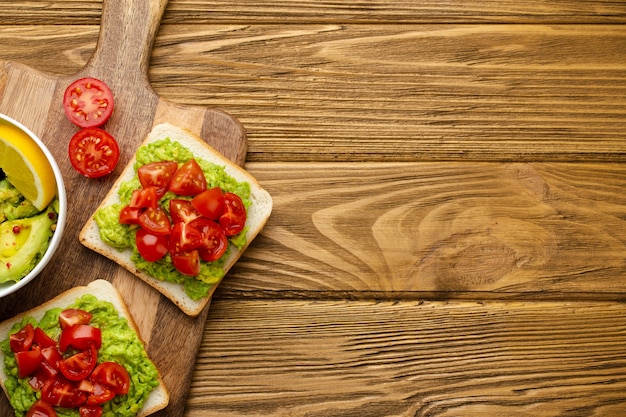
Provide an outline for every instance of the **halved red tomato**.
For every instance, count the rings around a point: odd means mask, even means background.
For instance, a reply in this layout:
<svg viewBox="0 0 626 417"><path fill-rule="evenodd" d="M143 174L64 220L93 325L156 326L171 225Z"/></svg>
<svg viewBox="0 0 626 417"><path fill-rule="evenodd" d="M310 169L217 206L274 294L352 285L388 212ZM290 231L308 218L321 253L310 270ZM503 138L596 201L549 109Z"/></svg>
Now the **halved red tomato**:
<svg viewBox="0 0 626 417"><path fill-rule="evenodd" d="M101 417L103 413L103 410L101 406L97 405L84 405L79 408L79 417Z"/></svg>
<svg viewBox="0 0 626 417"><path fill-rule="evenodd" d="M114 398L116 394L113 389L99 382L95 381L91 381L91 389L88 393L86 404L91 405L97 405L102 404Z"/></svg>
<svg viewBox="0 0 626 417"><path fill-rule="evenodd" d="M144 188L152 186L157 188L157 198L161 198L167 191L171 180L178 168L178 163L174 161L160 161L146 164L140 167L137 172L138 177L140 182Z"/></svg>
<svg viewBox="0 0 626 417"><path fill-rule="evenodd" d="M158 202L157 191L155 187L147 187L134 190L132 193L130 202L129 207L137 208L141 209L148 208L155 208L158 206Z"/></svg>
<svg viewBox="0 0 626 417"><path fill-rule="evenodd" d="M198 249L201 259L208 262L212 262L222 257L228 248L228 240L221 226L212 220L205 218L200 218L193 221L190 225L200 231L203 238L203 245Z"/></svg>
<svg viewBox="0 0 626 417"><path fill-rule="evenodd" d="M80 130L70 139L68 150L69 158L72 165L80 174L89 178L97 178L111 173L117 165L120 155L119 147L115 139L108 132L96 127L89 127Z"/></svg>
<svg viewBox="0 0 626 417"><path fill-rule="evenodd" d="M90 344L88 349L79 352L60 361L59 360L58 366L61 373L68 379L72 381L80 381L88 377L96 366L97 356L97 350L93 344Z"/></svg>
<svg viewBox="0 0 626 417"><path fill-rule="evenodd" d="M207 186L206 178L201 168L195 159L191 159L179 167L171 180L169 190L181 196L194 196L206 190Z"/></svg>
<svg viewBox="0 0 626 417"><path fill-rule="evenodd" d="M56 346L51 346L40 349L45 362L47 362L53 369L58 370L58 362L63 359L61 354Z"/></svg>
<svg viewBox="0 0 626 417"><path fill-rule="evenodd" d="M25 417L58 417L56 412L51 405L46 402L42 400L37 400L29 409Z"/></svg>
<svg viewBox="0 0 626 417"><path fill-rule="evenodd" d="M104 82L98 79L89 77L85 77L77 80L70 84L64 92L63 103L63 107L66 115L71 122L80 127L95 127L103 125L109 118L113 111L114 107L114 100L112 92Z"/></svg>
<svg viewBox="0 0 626 417"><path fill-rule="evenodd" d="M223 213L225 208L224 197L222 190L218 187L214 187L195 196L191 201L196 210L202 214L205 217L212 220L218 220Z"/></svg>
<svg viewBox="0 0 626 417"><path fill-rule="evenodd" d="M173 223L183 222L188 223L202 216L195 208L189 200L179 199L170 199L169 209L171 218Z"/></svg>
<svg viewBox="0 0 626 417"><path fill-rule="evenodd" d="M47 381L41 389L41 399L51 405L60 407L71 408L75 408L85 403L87 395L79 390L77 383L70 381L59 375L58 376Z"/></svg>
<svg viewBox="0 0 626 417"><path fill-rule="evenodd" d="M125 206L120 213L119 220L120 224L126 224L128 225L133 224L137 224L139 216L143 210L143 209L136 207Z"/></svg>
<svg viewBox="0 0 626 417"><path fill-rule="evenodd" d="M37 345L41 348L46 348L56 346L56 341L50 337L38 326L34 331L33 343Z"/></svg>
<svg viewBox="0 0 626 417"><path fill-rule="evenodd" d="M199 253L197 249L183 252L171 253L170 255L174 266L181 274L191 276L197 276L200 271L200 262Z"/></svg>
<svg viewBox="0 0 626 417"><path fill-rule="evenodd" d="M116 394L123 395L127 394L130 386L130 378L126 369L121 365L115 362L104 362L97 365L92 374L91 377L94 381L102 384L112 389Z"/></svg>
<svg viewBox="0 0 626 417"><path fill-rule="evenodd" d="M244 229L247 216L244 204L240 197L236 193L228 192L224 194L225 211L219 219L219 223L227 236L232 236L238 234Z"/></svg>
<svg viewBox="0 0 626 417"><path fill-rule="evenodd" d="M46 360L43 360L40 365L39 369L35 372L29 380L29 385L34 389L38 391L42 389L43 385L50 379L56 377L58 371L51 366Z"/></svg>
<svg viewBox="0 0 626 417"><path fill-rule="evenodd" d="M151 262L155 262L162 258L169 250L169 237L166 235L155 235L142 228L136 231L136 245L140 255L147 261Z"/></svg>
<svg viewBox="0 0 626 417"><path fill-rule="evenodd" d="M92 314L84 310L75 308L69 308L62 311L59 315L59 322L61 329L75 325L80 324L89 324L93 318Z"/></svg>
<svg viewBox="0 0 626 417"><path fill-rule="evenodd" d="M152 208L148 208L139 215L138 220L138 224L149 232L156 235L168 235L171 230L171 224L166 212L159 206Z"/></svg>
<svg viewBox="0 0 626 417"><path fill-rule="evenodd" d="M32 324L28 323L17 332L10 335L10 347L13 352L17 352L29 350L33 342L35 333Z"/></svg>
<svg viewBox="0 0 626 417"><path fill-rule="evenodd" d="M43 357L41 351L38 347L33 347L33 349L25 351L16 352L15 357L17 364L18 370L18 374L19 378L24 378L35 373L39 368L43 360Z"/></svg>
<svg viewBox="0 0 626 417"><path fill-rule="evenodd" d="M182 222L179 222L174 224L171 231L169 249L171 253L177 253L184 252L196 249L201 246L203 242L203 238L201 234L198 230L186 223Z"/></svg>
<svg viewBox="0 0 626 417"><path fill-rule="evenodd" d="M92 343L96 349L100 348L102 340L101 331L99 328L88 325L81 324L68 327L62 331L59 341L59 348L61 352L65 352L70 347L79 350L87 350Z"/></svg>

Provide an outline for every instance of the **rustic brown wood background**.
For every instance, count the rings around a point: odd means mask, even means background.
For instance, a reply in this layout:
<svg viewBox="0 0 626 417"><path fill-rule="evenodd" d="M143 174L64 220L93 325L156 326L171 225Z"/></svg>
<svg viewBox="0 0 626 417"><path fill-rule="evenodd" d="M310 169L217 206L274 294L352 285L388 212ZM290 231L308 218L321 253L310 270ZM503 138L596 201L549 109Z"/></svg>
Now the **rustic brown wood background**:
<svg viewBox="0 0 626 417"><path fill-rule="evenodd" d="M354 1L321 2L169 0L155 44L148 74L158 94L175 102L219 107L237 117L248 130L247 168L274 197L275 209L265 230L223 282L212 301L184 416L609 416L626 415L626 143L626 2L620 1ZM0 6L0 59L17 61L54 74L73 74L88 61L98 38L101 1L1 1Z"/></svg>

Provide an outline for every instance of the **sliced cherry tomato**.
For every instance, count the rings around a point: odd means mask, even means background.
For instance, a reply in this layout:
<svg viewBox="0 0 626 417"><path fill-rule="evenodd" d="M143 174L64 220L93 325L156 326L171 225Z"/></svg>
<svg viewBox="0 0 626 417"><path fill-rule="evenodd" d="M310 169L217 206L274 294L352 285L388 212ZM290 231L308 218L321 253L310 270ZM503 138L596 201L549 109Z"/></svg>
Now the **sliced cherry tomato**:
<svg viewBox="0 0 626 417"><path fill-rule="evenodd" d="M59 315L59 322L61 329L64 329L71 326L79 324L89 324L93 318L92 314L84 310L80 309L73 308L69 308L62 311Z"/></svg>
<svg viewBox="0 0 626 417"><path fill-rule="evenodd" d="M16 352L15 357L17 364L18 370L18 374L19 378L24 378L33 374L38 370L43 360L43 357L41 351L38 347L34 347L33 349L25 351Z"/></svg>
<svg viewBox="0 0 626 417"><path fill-rule="evenodd" d="M158 206L155 208L149 208L140 214L138 220L138 224L152 234L161 235L170 235L171 227L170 221L165 210Z"/></svg>
<svg viewBox="0 0 626 417"><path fill-rule="evenodd" d="M97 405L102 404L114 398L116 394L112 388L105 385L99 382L93 381L92 384L92 388L88 395L87 399L86 404L91 405Z"/></svg>
<svg viewBox="0 0 626 417"><path fill-rule="evenodd" d="M29 383L32 388L37 391L41 390L47 381L51 379L56 377L58 373L45 359L41 363L39 368L29 380Z"/></svg>
<svg viewBox="0 0 626 417"><path fill-rule="evenodd" d="M169 237L166 235L155 235L142 228L136 231L136 245L140 255L147 261L151 262L155 262L162 258L168 251L169 245Z"/></svg>
<svg viewBox="0 0 626 417"><path fill-rule="evenodd" d="M156 188L158 198L160 198L167 192L171 180L178 168L178 163L173 161L160 161L146 164L140 167L137 172L139 180L144 188L152 186Z"/></svg>
<svg viewBox="0 0 626 417"><path fill-rule="evenodd" d="M176 253L188 251L196 249L202 245L203 241L202 235L198 230L186 223L182 222L179 222L174 224L171 231L169 247L171 253Z"/></svg>
<svg viewBox="0 0 626 417"><path fill-rule="evenodd" d="M103 410L101 406L97 405L84 405L79 408L79 417L101 417L103 413Z"/></svg>
<svg viewBox="0 0 626 417"><path fill-rule="evenodd" d="M212 262L222 257L228 248L228 239L220 225L213 221L207 218L198 218L189 224L200 232L203 238L203 245L198 249L201 259L208 262Z"/></svg>
<svg viewBox="0 0 626 417"><path fill-rule="evenodd" d="M169 209L170 215L172 218L172 222L175 223L181 222L188 223L202 216L195 208L189 200L177 199L170 200Z"/></svg>
<svg viewBox="0 0 626 417"><path fill-rule="evenodd" d="M103 130L95 127L89 127L78 131L70 140L68 150L70 162L76 171L89 178L97 178L111 173L117 165L120 155L119 147L115 139L110 134Z"/></svg>
<svg viewBox="0 0 626 417"><path fill-rule="evenodd" d="M227 236L232 236L238 234L244 229L247 216L244 204L239 196L230 192L224 193L225 210L224 214L220 217L219 222Z"/></svg>
<svg viewBox="0 0 626 417"><path fill-rule="evenodd" d="M58 365L60 372L68 379L72 381L80 381L88 377L96 366L97 356L97 351L94 344L90 344L88 349L79 352L60 361Z"/></svg>
<svg viewBox="0 0 626 417"><path fill-rule="evenodd" d="M69 408L75 408L85 403L88 395L78 389L78 384L66 379L60 375L56 377L48 380L41 389L41 399L46 402L54 406Z"/></svg>
<svg viewBox="0 0 626 417"><path fill-rule="evenodd" d="M101 332L99 328L88 325L81 324L68 327L62 331L59 341L59 350L64 353L70 347L79 350L85 350L89 348L90 344L94 345L96 349L100 348L102 339Z"/></svg>
<svg viewBox="0 0 626 417"><path fill-rule="evenodd" d="M207 186L206 178L201 168L195 159L191 159L179 167L171 180L169 190L181 196L194 196L206 190Z"/></svg>
<svg viewBox="0 0 626 417"><path fill-rule="evenodd" d="M66 115L71 122L80 127L95 127L103 125L109 118L113 111L114 107L114 100L112 92L106 84L101 80L89 77L85 77L77 80L70 84L64 92L63 107Z"/></svg>
<svg viewBox="0 0 626 417"><path fill-rule="evenodd" d="M102 384L112 389L116 394L123 395L127 394L130 386L130 378L126 369L121 365L115 362L104 362L97 365L92 374L91 377L94 381Z"/></svg>
<svg viewBox="0 0 626 417"><path fill-rule="evenodd" d="M191 200L193 205L203 216L213 220L218 220L223 213L225 208L224 195L222 191L219 187L214 187L197 195Z"/></svg>
<svg viewBox="0 0 626 417"><path fill-rule="evenodd" d="M29 409L25 417L58 417L56 412L51 405L46 402L42 400L37 400Z"/></svg>
<svg viewBox="0 0 626 417"><path fill-rule="evenodd" d="M53 369L58 370L58 362L63 359L61 354L56 346L51 346L40 349L45 362L47 362Z"/></svg>
<svg viewBox="0 0 626 417"><path fill-rule="evenodd" d="M158 206L158 202L157 191L155 187L148 187L134 190L131 196L131 200L128 207L139 208L141 209L146 208L155 208Z"/></svg>
<svg viewBox="0 0 626 417"><path fill-rule="evenodd" d="M38 326L34 331L33 343L37 345L41 348L46 348L56 346L56 341L49 336Z"/></svg>
<svg viewBox="0 0 626 417"><path fill-rule="evenodd" d="M171 253L172 264L181 274L191 276L197 276L200 271L200 261L199 254L198 250L193 250L189 251L175 253Z"/></svg>
<svg viewBox="0 0 626 417"><path fill-rule="evenodd" d="M12 351L16 352L24 351L29 350L34 340L34 336L35 334L33 325L29 323L17 332L10 335L10 346Z"/></svg>
<svg viewBox="0 0 626 417"><path fill-rule="evenodd" d="M138 222L139 215L142 213L143 209L136 207L130 207L129 205L122 208L119 218L119 223L128 225L133 224L137 224Z"/></svg>

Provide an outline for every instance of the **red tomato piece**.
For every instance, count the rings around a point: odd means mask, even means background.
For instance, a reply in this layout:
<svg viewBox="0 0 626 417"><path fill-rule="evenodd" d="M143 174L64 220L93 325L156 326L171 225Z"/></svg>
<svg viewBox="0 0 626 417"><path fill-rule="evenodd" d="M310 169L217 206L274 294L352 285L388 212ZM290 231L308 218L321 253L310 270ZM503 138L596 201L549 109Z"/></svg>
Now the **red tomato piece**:
<svg viewBox="0 0 626 417"><path fill-rule="evenodd" d="M155 235L142 228L136 231L136 245L140 255L147 261L151 262L155 262L162 258L169 250L169 239L167 235Z"/></svg>
<svg viewBox="0 0 626 417"><path fill-rule="evenodd" d="M33 343L37 345L41 348L46 348L56 346L56 341L50 337L38 326L34 331Z"/></svg>
<svg viewBox="0 0 626 417"><path fill-rule="evenodd" d="M97 405L102 404L114 398L116 394L112 388L105 385L99 382L92 381L92 388L88 395L87 399L86 404L91 405Z"/></svg>
<svg viewBox="0 0 626 417"><path fill-rule="evenodd" d="M120 224L126 224L128 225L133 224L137 224L139 216L143 210L143 209L136 207L125 206L120 213L119 220Z"/></svg>
<svg viewBox="0 0 626 417"><path fill-rule="evenodd" d="M191 276L197 276L200 271L200 261L199 254L198 250L192 250L183 252L171 253L172 264L181 274Z"/></svg>
<svg viewBox="0 0 626 417"><path fill-rule="evenodd" d="M41 390L41 399L53 406L69 408L75 408L85 403L87 396L85 393L78 390L78 384L74 382L70 381L59 375L56 377L51 379L45 383Z"/></svg>
<svg viewBox="0 0 626 417"><path fill-rule="evenodd" d="M79 352L60 361L58 365L60 372L68 379L72 381L80 381L88 377L96 366L97 356L97 351L94 344L90 344L88 349Z"/></svg>
<svg viewBox="0 0 626 417"><path fill-rule="evenodd" d="M58 362L63 359L61 354L58 349L56 345L55 346L51 346L40 349L45 362L47 362L53 369L58 370Z"/></svg>
<svg viewBox="0 0 626 417"><path fill-rule="evenodd" d="M30 379L29 383L32 388L37 391L41 390L47 381L53 378L58 374L57 370L52 367L45 359L41 363L39 368Z"/></svg>
<svg viewBox="0 0 626 417"><path fill-rule="evenodd" d="M65 352L70 347L79 350L87 350L92 343L96 349L100 349L102 338L100 329L89 325L80 324L68 327L62 331L59 341L59 348L61 352Z"/></svg>
<svg viewBox="0 0 626 417"><path fill-rule="evenodd" d="M34 347L33 349L25 351L16 352L15 357L17 364L18 370L18 374L19 378L24 378L33 374L38 370L43 360L43 357L41 351L38 347Z"/></svg>
<svg viewBox="0 0 626 417"><path fill-rule="evenodd" d="M244 229L247 216L244 204L239 196L230 192L224 193L225 213L220 217L219 222L227 236L232 236L238 234Z"/></svg>
<svg viewBox="0 0 626 417"><path fill-rule="evenodd" d="M101 417L103 413L103 410L101 406L97 405L84 405L79 408L79 417Z"/></svg>
<svg viewBox="0 0 626 417"><path fill-rule="evenodd" d="M222 257L228 248L228 239L220 225L210 219L204 218L200 218L193 221L190 225L200 231L203 238L203 245L198 249L200 258L205 261L212 262Z"/></svg>
<svg viewBox="0 0 626 417"><path fill-rule="evenodd" d="M103 125L110 117L114 108L114 100L112 92L106 84L101 80L89 77L85 77L77 80L70 84L64 92L63 103L63 107L66 115L71 122L80 127L95 127Z"/></svg>
<svg viewBox="0 0 626 417"><path fill-rule="evenodd" d="M202 245L203 241L202 235L198 230L186 223L182 222L179 222L174 224L171 230L169 248L171 253L176 253L188 251L196 249Z"/></svg>
<svg viewBox="0 0 626 417"><path fill-rule="evenodd" d="M92 178L97 178L111 173L116 167L120 157L120 150L117 142L110 134L103 130L95 127L90 127L81 130L74 134L69 143L68 152L70 161L75 170L85 177Z"/></svg>
<svg viewBox="0 0 626 417"><path fill-rule="evenodd" d="M158 198L160 198L167 192L171 180L178 168L178 163L173 161L160 161L146 164L140 167L137 172L138 177L140 182L144 188L152 186L156 188Z"/></svg>
<svg viewBox="0 0 626 417"><path fill-rule="evenodd" d="M191 159L179 167L171 180L169 190L181 196L194 196L206 190L207 186L206 178L201 168L195 159Z"/></svg>
<svg viewBox="0 0 626 417"><path fill-rule="evenodd" d="M140 214L138 220L138 224L152 234L161 235L170 235L171 227L170 221L165 210L158 206L155 208L149 208Z"/></svg>
<svg viewBox="0 0 626 417"><path fill-rule="evenodd" d="M92 380L112 389L116 394L121 395L127 394L130 386L130 378L126 369L121 365L115 362L104 362L97 365L91 376Z"/></svg>
<svg viewBox="0 0 626 417"><path fill-rule="evenodd" d="M170 200L169 209L171 218L173 223L183 222L184 223L188 223L202 216L195 208L189 200L177 199Z"/></svg>
<svg viewBox="0 0 626 417"><path fill-rule="evenodd" d="M51 405L46 402L42 400L37 400L29 409L25 417L58 417L56 412Z"/></svg>
<svg viewBox="0 0 626 417"><path fill-rule="evenodd" d="M145 188L137 189L133 191L129 205L129 207L142 209L147 208L155 208L158 206L158 202L157 191L155 187L147 187Z"/></svg>
<svg viewBox="0 0 626 417"><path fill-rule="evenodd" d="M92 314L82 309L70 308L62 311L59 315L59 323L61 330L74 325L81 324L89 324L92 318Z"/></svg>
<svg viewBox="0 0 626 417"><path fill-rule="evenodd" d="M218 187L214 187L197 195L191 200L193 205L199 213L200 212L204 217L213 220L218 220L223 213L225 208L225 203L223 191Z"/></svg>
<svg viewBox="0 0 626 417"><path fill-rule="evenodd" d="M29 323L17 332L10 335L10 346L12 351L16 352L24 351L29 350L34 340L34 336L35 334L33 325Z"/></svg>

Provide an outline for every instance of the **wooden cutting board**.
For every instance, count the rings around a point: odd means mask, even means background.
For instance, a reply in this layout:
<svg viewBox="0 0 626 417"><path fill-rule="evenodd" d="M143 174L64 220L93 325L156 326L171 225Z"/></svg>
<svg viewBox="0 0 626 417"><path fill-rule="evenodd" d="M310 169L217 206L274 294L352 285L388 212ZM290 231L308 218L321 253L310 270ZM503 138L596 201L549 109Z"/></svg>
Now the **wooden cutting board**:
<svg viewBox="0 0 626 417"><path fill-rule="evenodd" d="M70 288L100 278L110 280L122 294L140 328L141 335L147 343L148 351L162 373L171 395L170 405L156 416L182 416L198 348L202 337L209 306L198 317L192 318L185 315L168 300L115 264L79 244L78 233L134 153L140 143L155 124L167 122L192 130L236 163L242 165L245 159L247 143L244 129L235 118L217 109L176 104L160 98L150 86L147 73L153 42L168 0L105 0L103 4L101 29L95 53L82 70L70 76L57 76L46 74L15 62L0 62L0 110L28 127L41 138L56 158L65 179L69 207L68 221L61 246L50 263L36 280L9 297L0 299L0 321L35 306ZM104 128L117 138L121 152L120 163L113 173L101 179L87 179L76 173L70 165L67 155L67 146L70 138L78 129L66 119L62 106L62 96L65 89L73 80L85 76L93 76L106 82L115 95L115 111ZM7 400L3 394L0 403L0 416L13 416Z"/></svg>

